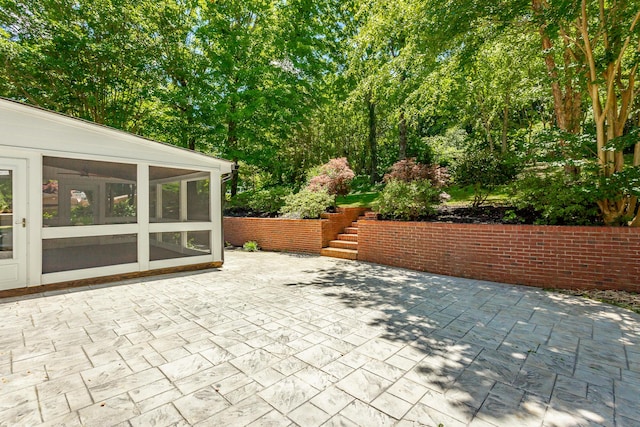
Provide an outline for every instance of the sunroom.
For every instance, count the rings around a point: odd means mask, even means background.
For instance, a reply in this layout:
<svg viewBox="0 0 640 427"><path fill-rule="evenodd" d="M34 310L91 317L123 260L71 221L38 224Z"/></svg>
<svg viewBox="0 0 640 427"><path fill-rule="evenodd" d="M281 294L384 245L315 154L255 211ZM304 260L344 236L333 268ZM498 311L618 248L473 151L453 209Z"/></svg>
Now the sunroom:
<svg viewBox="0 0 640 427"><path fill-rule="evenodd" d="M222 209L222 183L234 168L231 162L146 139L113 129L9 100L0 98L0 253L0 290L38 286L66 282L87 282L162 272L220 266L223 261Z"/></svg>

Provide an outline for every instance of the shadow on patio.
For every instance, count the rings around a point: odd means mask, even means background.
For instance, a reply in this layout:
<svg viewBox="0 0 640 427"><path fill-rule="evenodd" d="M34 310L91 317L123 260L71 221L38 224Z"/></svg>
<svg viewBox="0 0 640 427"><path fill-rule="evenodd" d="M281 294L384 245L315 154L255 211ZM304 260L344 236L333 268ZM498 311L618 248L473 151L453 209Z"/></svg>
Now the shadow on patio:
<svg viewBox="0 0 640 427"><path fill-rule="evenodd" d="M288 284L292 287L312 285L324 291L322 295L339 300L346 308L340 314L357 318L371 326L385 328L380 338L391 343L410 344L413 354L406 353L406 367L415 364L404 377L426 388L426 395L405 419L431 425L487 421L496 425L542 425L548 426L599 425L637 425L640 421L640 413L637 408L637 396L640 392L640 351L639 316L632 312L588 300L543 291L539 289L433 275L355 262L342 269L307 271L317 278L309 283Z"/></svg>

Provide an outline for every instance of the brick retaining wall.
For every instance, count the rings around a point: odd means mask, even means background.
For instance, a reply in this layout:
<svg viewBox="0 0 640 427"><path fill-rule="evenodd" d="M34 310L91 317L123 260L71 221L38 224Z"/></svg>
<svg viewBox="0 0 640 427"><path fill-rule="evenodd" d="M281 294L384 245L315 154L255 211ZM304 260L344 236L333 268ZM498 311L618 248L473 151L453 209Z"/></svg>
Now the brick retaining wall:
<svg viewBox="0 0 640 427"><path fill-rule="evenodd" d="M595 288L640 291L640 229L616 227L580 227L512 225L459 224L365 220L359 222L358 260L447 275L542 287L567 288Z"/></svg>
<svg viewBox="0 0 640 427"><path fill-rule="evenodd" d="M262 250L313 253L319 254L322 247L322 220L302 220L275 218L252 218L224 217L224 240L235 246L241 246L248 241L256 241Z"/></svg>
<svg viewBox="0 0 640 427"><path fill-rule="evenodd" d="M640 292L640 228L468 224L386 221L367 219L358 222L358 260L447 275L542 287L616 289ZM248 240L257 241L264 250L313 253L317 255L330 239L362 211L344 211L321 220L302 220L224 217L225 240L238 247Z"/></svg>
<svg viewBox="0 0 640 427"><path fill-rule="evenodd" d="M269 251L299 252L320 254L321 249L327 246L329 241L335 238L338 233L361 215L365 209L359 208L339 208L337 213L324 214L322 219L314 220L306 219L260 218L224 217L224 240L235 246L241 246L248 241L256 241L262 249Z"/></svg>

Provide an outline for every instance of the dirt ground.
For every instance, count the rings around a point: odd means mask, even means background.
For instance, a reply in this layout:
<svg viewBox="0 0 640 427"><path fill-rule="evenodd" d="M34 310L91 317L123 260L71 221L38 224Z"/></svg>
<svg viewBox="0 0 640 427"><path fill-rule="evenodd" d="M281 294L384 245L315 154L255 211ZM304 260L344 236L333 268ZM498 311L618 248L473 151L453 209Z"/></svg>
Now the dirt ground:
<svg viewBox="0 0 640 427"><path fill-rule="evenodd" d="M631 310L637 313L640 313L640 294L622 291L604 290L564 290L554 289L551 291L555 292L572 295L585 297Z"/></svg>

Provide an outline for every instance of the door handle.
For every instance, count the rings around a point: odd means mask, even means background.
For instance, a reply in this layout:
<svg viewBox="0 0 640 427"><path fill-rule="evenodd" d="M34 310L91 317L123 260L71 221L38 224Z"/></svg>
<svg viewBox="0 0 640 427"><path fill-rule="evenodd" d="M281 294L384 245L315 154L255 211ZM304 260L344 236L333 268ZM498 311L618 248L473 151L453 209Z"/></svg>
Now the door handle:
<svg viewBox="0 0 640 427"><path fill-rule="evenodd" d="M26 218L22 218L22 220L20 221L16 221L15 223L16 225L21 224L23 228L26 228Z"/></svg>

